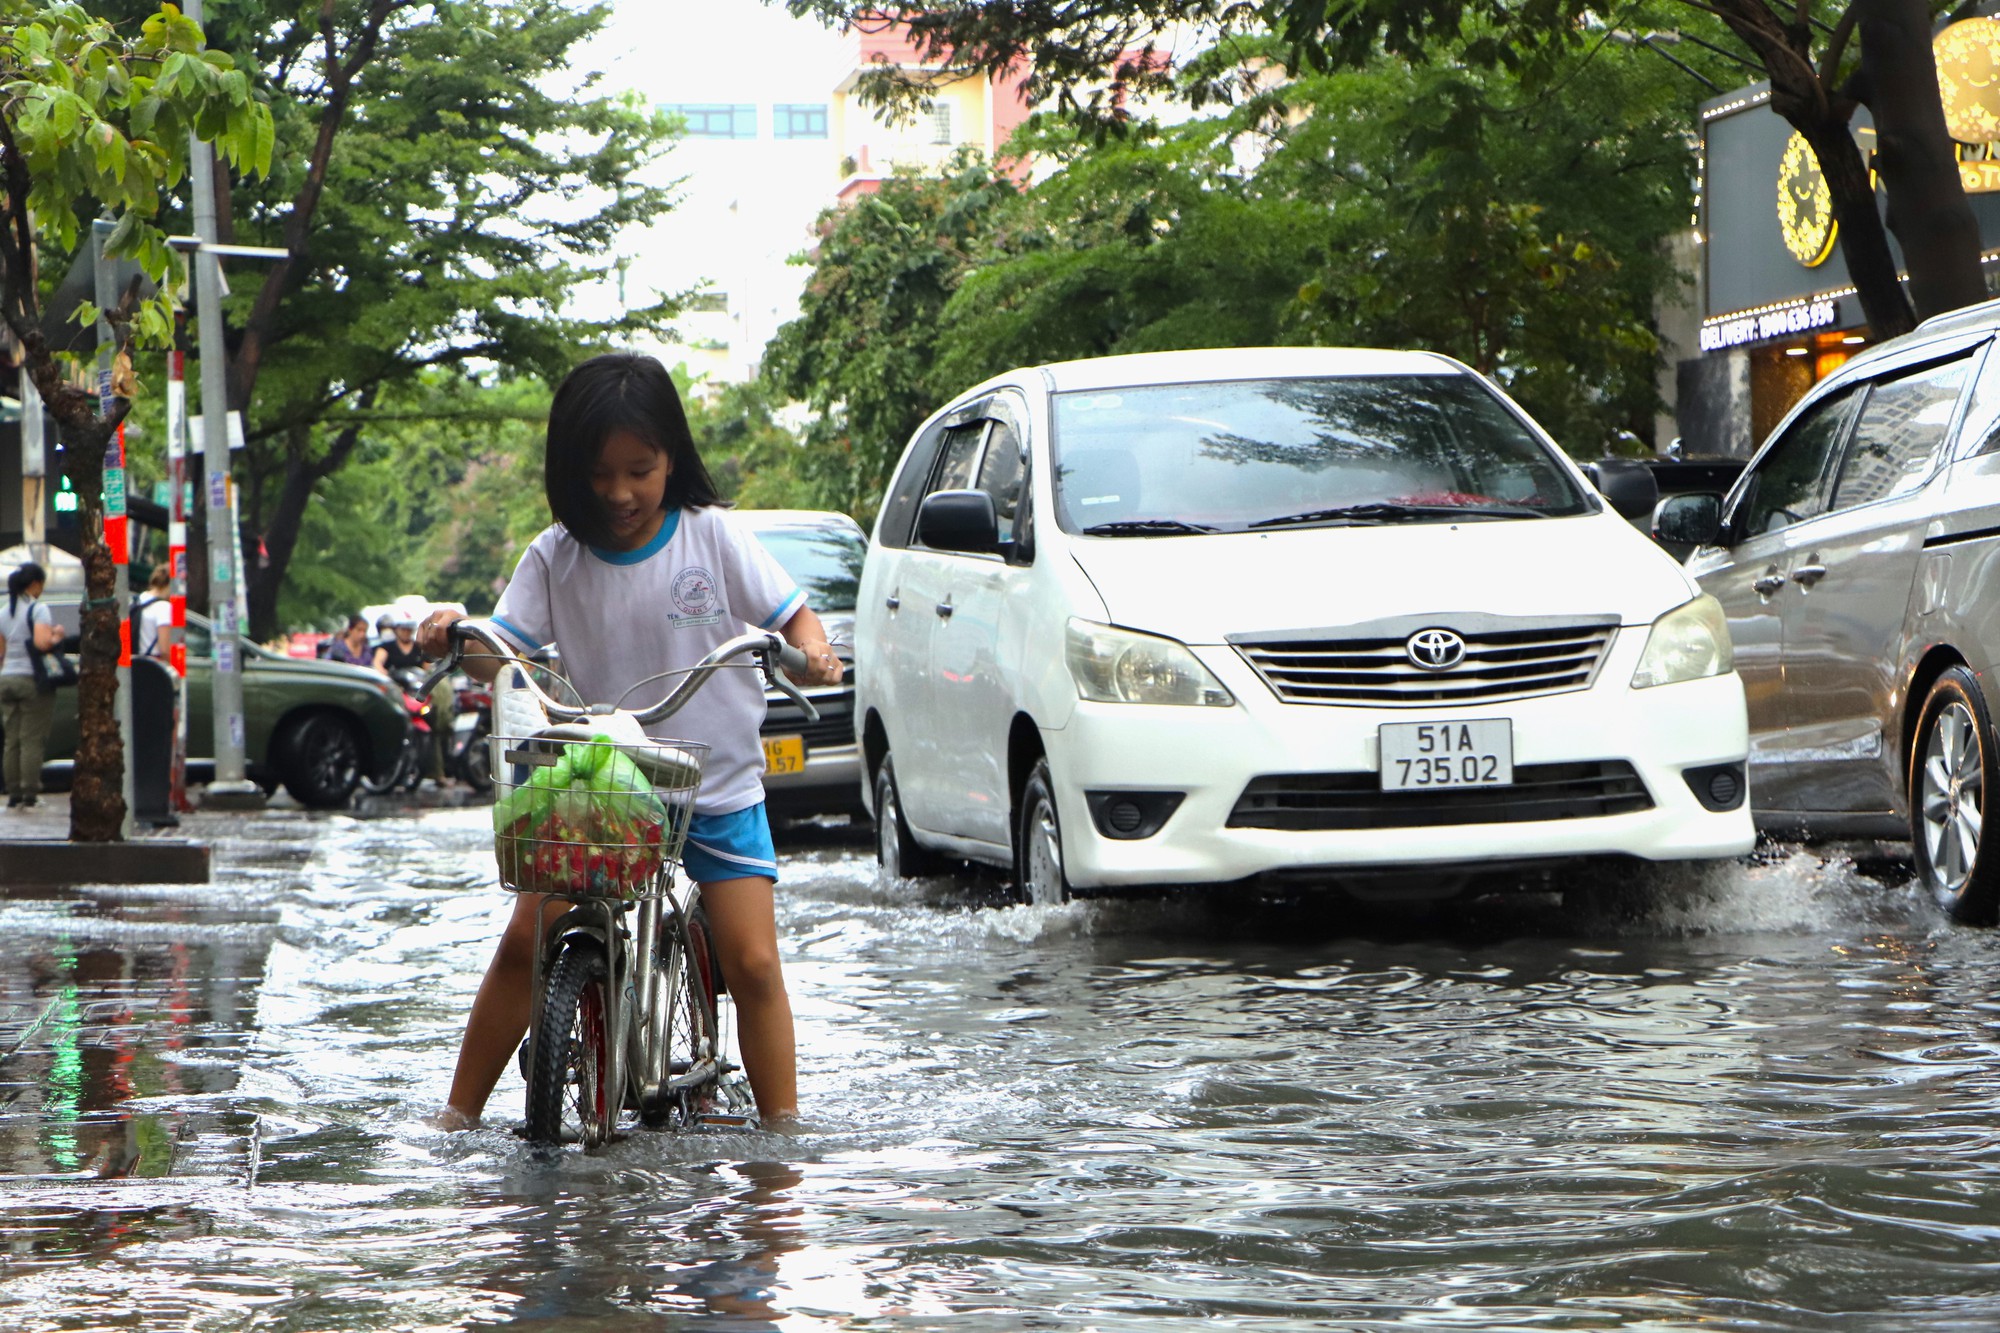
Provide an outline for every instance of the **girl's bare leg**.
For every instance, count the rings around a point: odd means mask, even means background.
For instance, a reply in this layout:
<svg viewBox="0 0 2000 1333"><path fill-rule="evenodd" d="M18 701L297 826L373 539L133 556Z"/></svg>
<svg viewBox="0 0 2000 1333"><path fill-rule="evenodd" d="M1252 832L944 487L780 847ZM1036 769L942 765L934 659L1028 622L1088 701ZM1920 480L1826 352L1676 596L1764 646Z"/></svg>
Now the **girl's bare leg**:
<svg viewBox="0 0 2000 1333"><path fill-rule="evenodd" d="M796 1062L793 1016L783 978L776 938L773 881L754 876L700 884L702 901L727 989L734 999L739 1019L739 1037L744 1064L760 1116L767 1121L793 1117L797 1109Z"/></svg>
<svg viewBox="0 0 2000 1333"><path fill-rule="evenodd" d="M436 1120L443 1128L470 1128L477 1125L488 1097L526 1032L532 1009L531 985L537 920L543 895L518 894L511 917L485 973L468 1018L447 1106Z"/></svg>

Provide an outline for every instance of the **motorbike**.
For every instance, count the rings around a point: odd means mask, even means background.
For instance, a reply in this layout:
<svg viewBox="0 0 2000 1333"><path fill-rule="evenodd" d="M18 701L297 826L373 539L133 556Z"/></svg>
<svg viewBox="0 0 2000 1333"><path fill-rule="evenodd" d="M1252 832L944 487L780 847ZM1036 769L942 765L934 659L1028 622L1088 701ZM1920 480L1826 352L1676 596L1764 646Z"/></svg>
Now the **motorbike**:
<svg viewBox="0 0 2000 1333"><path fill-rule="evenodd" d="M490 746L488 740L492 730L492 690L490 686L464 678L455 689L453 728L446 759L447 771L464 781L475 791L483 793L492 790Z"/></svg>
<svg viewBox="0 0 2000 1333"><path fill-rule="evenodd" d="M392 672L391 677L401 688L404 706L409 714L410 726L394 763L380 779L364 775L360 784L361 790L370 795L382 795L396 790L413 791L419 786L426 768L426 758L433 743L432 715L433 707L429 698L414 692L422 672Z"/></svg>

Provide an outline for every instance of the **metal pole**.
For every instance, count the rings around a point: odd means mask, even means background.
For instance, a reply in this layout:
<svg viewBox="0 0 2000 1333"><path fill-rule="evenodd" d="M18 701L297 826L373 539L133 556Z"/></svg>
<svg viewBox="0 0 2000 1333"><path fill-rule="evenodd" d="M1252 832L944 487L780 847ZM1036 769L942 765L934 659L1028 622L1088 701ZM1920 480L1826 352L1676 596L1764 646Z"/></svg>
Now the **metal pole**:
<svg viewBox="0 0 2000 1333"><path fill-rule="evenodd" d="M168 477L171 490L169 508L170 624L163 635L174 682L175 713L170 776L169 811L186 814L193 809L186 796L185 771L187 728L185 617L187 565L186 547L187 481L186 450L187 420L184 352L177 347L169 353L167 392Z"/></svg>
<svg viewBox="0 0 2000 1333"><path fill-rule="evenodd" d="M237 616L235 538L230 530L228 412L220 260L204 248L192 255L196 281L197 327L210 586L209 605L213 627L212 693L214 774L203 804L220 808L257 809L265 804L262 789L246 778L240 629ZM213 154L210 145L190 136L190 185L195 231L203 248L217 243ZM198 25L204 21L202 0L187 0L182 11Z"/></svg>
<svg viewBox="0 0 2000 1333"><path fill-rule="evenodd" d="M103 537L111 552L120 647L117 661L114 711L122 750L121 785L124 808L120 836L128 839L134 835L134 756L131 702L131 647L129 561L129 533L125 488L124 429L121 423L103 461ZM104 252L105 240L115 225L114 220L101 218L93 221L92 238L95 295L100 314L97 327L100 410L109 413L112 404L116 346L110 325L102 315L118 302L113 265ZM87 594L83 607L87 614L90 604Z"/></svg>

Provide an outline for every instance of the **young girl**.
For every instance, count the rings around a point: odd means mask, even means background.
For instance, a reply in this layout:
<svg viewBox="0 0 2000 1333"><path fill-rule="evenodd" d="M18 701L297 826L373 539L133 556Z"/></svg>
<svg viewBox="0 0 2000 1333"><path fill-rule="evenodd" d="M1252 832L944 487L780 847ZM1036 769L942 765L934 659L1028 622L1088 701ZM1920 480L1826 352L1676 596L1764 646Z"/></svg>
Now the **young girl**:
<svg viewBox="0 0 2000 1333"><path fill-rule="evenodd" d="M732 524L693 442L677 392L666 370L650 357L613 353L586 360L568 375L553 398L546 439L545 490L556 522L532 541L491 617L526 652L556 641L572 682L586 701L619 703L632 685L665 670L691 667L712 648L750 627L774 630L807 655L810 670L800 683L837 684L842 671L819 620L783 568L749 535ZM743 1060L760 1115L767 1123L796 1114L793 1018L780 967L774 915L776 860L763 800L759 727L766 710L761 678L752 670L723 670L654 732L711 746L683 856L686 873L698 884L722 970L736 1003ZM526 1030L538 895L522 893L474 1000L448 1103L436 1122L448 1128L471 1128ZM455 611L427 615L418 638L426 654L443 655ZM480 665L468 652L467 668L490 678L497 664Z"/></svg>

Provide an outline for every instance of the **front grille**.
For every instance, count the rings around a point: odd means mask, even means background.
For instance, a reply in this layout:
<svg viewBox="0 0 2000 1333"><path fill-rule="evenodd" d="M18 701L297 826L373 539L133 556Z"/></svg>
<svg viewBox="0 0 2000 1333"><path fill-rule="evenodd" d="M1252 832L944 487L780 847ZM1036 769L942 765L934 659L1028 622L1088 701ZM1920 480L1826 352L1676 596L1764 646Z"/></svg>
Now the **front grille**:
<svg viewBox="0 0 2000 1333"><path fill-rule="evenodd" d="M1516 766L1511 786L1418 791L1381 790L1379 774L1366 772L1278 775L1255 778L1246 788L1228 819L1228 826L1303 831L1437 827L1472 824L1537 822L1599 817L1648 810L1655 804L1633 767L1625 761L1592 761Z"/></svg>
<svg viewBox="0 0 2000 1333"><path fill-rule="evenodd" d="M806 722L796 705L779 695L771 699L766 718L759 731L764 736L802 736L809 753L819 749L855 745L852 717L853 696L851 692L821 696L809 696L820 714L818 721Z"/></svg>
<svg viewBox="0 0 2000 1333"><path fill-rule="evenodd" d="M1611 621L1464 632L1466 651L1461 663L1444 671L1417 668L1407 653L1408 632L1335 639L1231 640L1238 650L1284 703L1405 707L1498 702L1589 688L1617 625ZM1437 624L1452 629L1448 619Z"/></svg>

